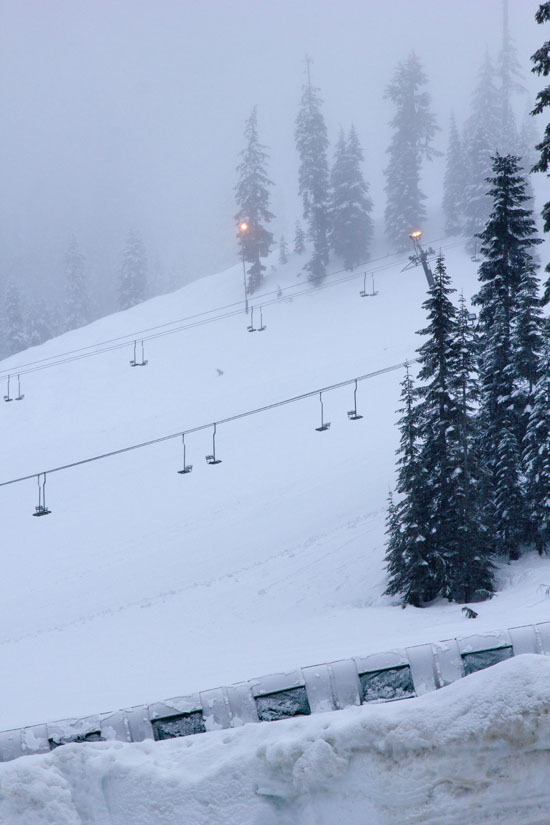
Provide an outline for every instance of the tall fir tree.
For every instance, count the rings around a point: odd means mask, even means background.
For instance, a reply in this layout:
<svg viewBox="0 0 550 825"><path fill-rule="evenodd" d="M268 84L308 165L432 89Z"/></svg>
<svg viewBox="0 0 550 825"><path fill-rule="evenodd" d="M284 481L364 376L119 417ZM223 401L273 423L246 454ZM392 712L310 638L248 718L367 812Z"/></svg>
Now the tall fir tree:
<svg viewBox="0 0 550 825"><path fill-rule="evenodd" d="M533 272L532 250L539 241L531 212L524 207L526 201L525 184L519 172L519 159L515 156L496 155L493 164L493 176L489 179L493 210L481 236L481 252L486 259L479 268L480 289L473 301L480 306L479 323L481 350L480 384L481 388L480 421L483 434L481 449L485 473L485 521L494 540L494 551L508 554L510 558L518 558L525 525L520 479L521 442L525 410L521 406L522 379L520 372L530 361L514 351L522 328L528 339L533 330L528 312L523 322L519 311L520 297L529 306L532 301L532 278L526 274Z"/></svg>
<svg viewBox="0 0 550 825"><path fill-rule="evenodd" d="M536 146L538 142L537 129L528 109L524 115L518 137L518 147L517 152L521 160L521 165L525 173L529 173L536 162ZM532 206L534 203L535 195L532 180L530 175L526 174L526 191Z"/></svg>
<svg viewBox="0 0 550 825"><path fill-rule="evenodd" d="M420 605L439 597L461 602L488 598L494 591L494 573L490 547L482 521L480 471L476 443L475 409L477 398L475 362L477 347L468 311L462 298L458 313L448 296L453 292L443 259L439 255L432 285L424 306L428 314L428 326L419 333L427 338L418 351L420 387L414 392L408 373L403 384L398 486L401 499L396 503L390 498L387 523L388 541L386 559L390 577L387 594L401 593L405 602ZM411 503L416 503L414 518L410 517Z"/></svg>
<svg viewBox="0 0 550 825"><path fill-rule="evenodd" d="M17 284L13 280L8 283L6 291L5 316L5 337L6 355L14 354L23 350L29 346L26 331L26 327L21 304L20 293Z"/></svg>
<svg viewBox="0 0 550 825"><path fill-rule="evenodd" d="M300 255L305 252L305 234L301 222L297 219L295 229L294 244L293 249L294 253Z"/></svg>
<svg viewBox="0 0 550 825"><path fill-rule="evenodd" d="M434 282L423 305L428 317L428 326L418 333L427 338L418 351L420 365L419 380L423 383L419 386L421 430L421 461L426 477L430 498L429 518L426 528L430 536L430 563L435 575L435 595L447 596L452 592L453 570L459 563L460 547L457 543L458 535L457 514L448 504L457 497L455 468L453 464L453 441L456 437L457 410L452 391L452 368L455 357L453 345L456 337L456 310L448 296L453 292L441 254L437 260L434 275Z"/></svg>
<svg viewBox="0 0 550 825"><path fill-rule="evenodd" d="M469 143L472 136L481 128L486 138L488 150L492 156L496 153L499 136L500 120L499 92L497 82L497 72L490 54L486 51L477 76L477 80L472 97L470 114L465 125L465 144Z"/></svg>
<svg viewBox="0 0 550 825"><path fill-rule="evenodd" d="M328 226L329 198L329 176L327 155L328 145L327 129L321 108L322 100L319 89L311 84L309 60L307 65L308 79L303 88L301 103L296 122L295 137L299 158L299 193L302 198L304 219L308 227L307 235L312 245L312 255L305 268L308 272L310 280L317 285L325 278L329 255Z"/></svg>
<svg viewBox="0 0 550 825"><path fill-rule="evenodd" d="M465 159L461 139L456 124L454 113L450 119L449 140L446 158L444 181L443 210L445 218L445 233L451 235L457 235L461 233L463 225L462 212L463 208Z"/></svg>
<svg viewBox="0 0 550 825"><path fill-rule="evenodd" d="M540 555L549 551L550 547L550 337L547 333L540 365L540 376L534 390L532 408L530 412L524 441L523 458L525 477L525 498L530 529L529 533Z"/></svg>
<svg viewBox="0 0 550 825"><path fill-rule="evenodd" d="M330 242L333 252L342 259L345 268L350 270L367 259L369 247L373 232L372 211L372 202L368 194L368 187L364 179L361 167L363 154L354 126L351 126L347 140L342 129L336 148L334 162L331 173Z"/></svg>
<svg viewBox="0 0 550 825"><path fill-rule="evenodd" d="M396 250L405 250L410 244L409 234L422 225L426 216L425 202L426 198L420 187L421 161L431 159L439 153L432 146L433 139L439 128L430 107L430 97L426 89L427 77L416 54L412 52L405 61L398 64L391 81L384 94L395 106L395 114L391 121L393 135L388 150L389 162L385 171L386 179L385 189L387 200L385 211L385 228L388 239Z"/></svg>
<svg viewBox="0 0 550 825"><path fill-rule="evenodd" d="M518 153L519 139L512 102L514 93L525 92L525 88L522 83L522 74L516 48L510 33L508 0L502 0L502 43L497 63L499 83L498 108L499 112L499 136L495 147L501 155Z"/></svg>
<svg viewBox="0 0 550 825"><path fill-rule="evenodd" d="M430 559L437 576L438 595L459 601L486 599L493 591L493 569L483 537L473 446L474 438L473 411L474 393L472 367L474 344L467 326L467 313L463 307L458 314L449 296L454 292L441 255L439 255L434 274L434 283L423 306L427 310L429 325L419 333L427 338L418 351L420 364L419 379L423 382L419 388L421 425L421 461L426 475L429 497Z"/></svg>
<svg viewBox="0 0 550 825"><path fill-rule="evenodd" d="M499 118L498 93L495 77L495 68L489 54L486 52L472 100L471 114L466 123L464 139L465 167L465 182L463 198L464 228L467 249L474 252L478 244L476 237L483 229L491 211L491 199L488 194L487 179L491 174L491 158L495 154L499 137Z"/></svg>
<svg viewBox="0 0 550 825"><path fill-rule="evenodd" d="M65 302L65 320L67 329L75 329L84 325L90 321L88 293L85 275L85 260L75 236L70 241L65 256L66 295Z"/></svg>
<svg viewBox="0 0 550 825"><path fill-rule="evenodd" d="M388 540L386 556L386 565L389 577L385 594L390 595L400 595L404 604L420 607L438 595L437 574L430 562L430 538L428 526L428 498L426 474L421 463L419 433L420 423L418 401L408 364L405 376L401 384L400 406L398 410L401 416L398 422L400 433L400 443L397 453L398 474L396 488L400 498L396 505L391 498L388 514Z"/></svg>
<svg viewBox="0 0 550 825"><path fill-rule="evenodd" d="M540 157L531 171L545 173L550 178L550 119L545 128L543 137L536 147ZM550 40L548 40L530 57L533 63L532 72L540 76L546 77L550 76ZM543 114L546 109L550 108L550 83L537 93L536 104L532 112L533 115ZM543 2L539 7L535 16L537 23L541 24L550 22L550 2ZM545 232L550 232L550 199L544 205L542 211ZM543 300L545 304L550 303L550 262L546 267L546 271L549 275L545 284Z"/></svg>
<svg viewBox="0 0 550 825"><path fill-rule="evenodd" d="M245 262L249 264L247 288L250 294L256 292L262 283L266 267L261 261L269 255L273 242L273 234L266 228L274 216L270 209L270 195L269 188L273 185L267 174L268 155L265 147L259 142L257 108L254 106L245 126L245 148L240 155L242 159L237 168L238 180L235 190L236 201L238 210L236 217L237 222L245 221L248 227L246 231L239 231L238 235L241 252Z"/></svg>
<svg viewBox="0 0 550 825"><path fill-rule="evenodd" d="M531 266L527 265L522 273L515 299L515 309L512 324L512 344L514 379L514 401L518 418L520 445L525 434L529 412L532 406L534 386L538 380L542 347L543 320L540 299L540 284L535 263L531 259ZM536 231L534 219L532 225L533 236Z"/></svg>
<svg viewBox="0 0 550 825"><path fill-rule="evenodd" d="M453 572L453 582L449 598L465 602L487 598L494 592L494 571L491 559L491 547L483 521L482 474L478 445L479 441L476 415L479 397L478 372L478 340L471 316L463 295L461 295L456 320L456 328L452 348L451 375L451 389L456 409L456 418L452 435L452 465L456 474L455 496L449 503L449 509L455 512L460 549L458 563Z"/></svg>
<svg viewBox="0 0 550 825"><path fill-rule="evenodd" d="M121 265L120 272L119 301L119 308L123 310L133 306L145 299L147 288L147 272L148 268L146 250L141 235L133 228L128 234Z"/></svg>

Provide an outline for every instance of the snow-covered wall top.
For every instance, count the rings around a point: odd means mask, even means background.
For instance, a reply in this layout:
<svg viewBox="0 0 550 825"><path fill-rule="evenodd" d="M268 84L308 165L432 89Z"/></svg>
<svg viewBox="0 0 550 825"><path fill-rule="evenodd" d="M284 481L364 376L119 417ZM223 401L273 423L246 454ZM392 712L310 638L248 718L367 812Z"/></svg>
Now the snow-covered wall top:
<svg viewBox="0 0 550 825"><path fill-rule="evenodd" d="M422 695L445 686L467 675L523 653L550 655L550 621L538 624L479 634L306 667L287 673L273 674L227 687L222 687L168 700L95 716L41 724L0 733L0 761L8 761L23 755L46 752L68 743L113 740L135 742L147 739L165 740L207 731L235 727L251 722L270 721L336 710L355 705L393 701Z"/></svg>

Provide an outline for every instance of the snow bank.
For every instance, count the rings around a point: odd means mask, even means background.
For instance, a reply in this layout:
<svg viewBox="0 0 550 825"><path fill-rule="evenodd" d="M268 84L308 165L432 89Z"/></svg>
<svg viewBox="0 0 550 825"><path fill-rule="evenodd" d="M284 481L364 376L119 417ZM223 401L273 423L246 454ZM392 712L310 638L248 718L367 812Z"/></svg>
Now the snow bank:
<svg viewBox="0 0 550 825"><path fill-rule="evenodd" d="M548 825L550 805L550 659L525 654L475 674L436 693L391 704L352 708L336 713L212 733L160 743L67 745L45 756L27 757L0 766L0 825L240 825L413 825L488 825Z"/></svg>

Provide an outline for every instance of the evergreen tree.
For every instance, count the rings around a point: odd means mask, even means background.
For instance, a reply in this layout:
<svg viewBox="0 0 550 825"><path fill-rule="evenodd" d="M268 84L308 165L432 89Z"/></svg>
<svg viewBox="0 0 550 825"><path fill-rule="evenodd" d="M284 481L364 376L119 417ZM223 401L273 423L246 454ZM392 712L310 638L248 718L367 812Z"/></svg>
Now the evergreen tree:
<svg viewBox="0 0 550 825"><path fill-rule="evenodd" d="M428 314L429 325L419 333L427 338L419 350L421 387L414 391L408 372L402 387L398 486L401 499L396 503L390 498L387 521L388 541L386 559L390 579L386 593L391 595L402 593L405 602L419 606L439 596L458 601L482 600L494 593L494 570L490 555L491 550L482 521L482 511L479 456L476 447L475 409L477 401L477 379L475 367L477 344L463 297L458 313L448 296L453 292L443 259L439 255L432 285L424 306Z"/></svg>
<svg viewBox="0 0 550 825"><path fill-rule="evenodd" d="M84 266L85 261L74 235L70 241L65 256L66 291L65 308L66 329L75 329L84 325L90 320L89 313L87 289Z"/></svg>
<svg viewBox="0 0 550 825"><path fill-rule="evenodd" d="M498 98L499 116L499 138L495 146L501 155L518 152L519 141L512 103L512 97L515 92L526 92L521 82L522 74L516 48L510 35L508 15L508 0L502 0L503 11L502 42L501 50L498 58L499 94Z"/></svg>
<svg viewBox="0 0 550 825"><path fill-rule="evenodd" d="M302 255L305 251L305 234L300 221L296 221L294 244L293 250L295 254Z"/></svg>
<svg viewBox="0 0 550 825"><path fill-rule="evenodd" d="M451 235L457 235L461 233L462 227L462 216L464 189L464 175L465 161L462 144L456 125L455 118L452 114L450 123L449 136L444 182L443 210L445 217L445 233Z"/></svg>
<svg viewBox="0 0 550 825"><path fill-rule="evenodd" d="M385 189L387 200L385 211L386 236L397 250L404 250L409 246L409 233L423 224L426 214L424 202L426 198L420 187L420 177L422 161L431 159L439 153L432 147L432 140L438 128L433 114L430 110L430 96L423 88L428 81L418 57L412 52L405 61L398 64L391 82L386 89L385 95L395 106L395 114L391 122L393 136L388 150L389 163L385 171L386 177Z"/></svg>
<svg viewBox="0 0 550 825"><path fill-rule="evenodd" d="M309 273L310 280L317 284L321 282L325 276L329 257L328 230L329 188L329 177L327 155L328 143L327 130L321 109L322 101L319 90L311 84L308 62L308 81L303 90L300 108L296 121L295 138L300 161L299 172L299 191L303 204L303 215L308 227L308 237L312 243L312 256L305 268Z"/></svg>
<svg viewBox="0 0 550 825"><path fill-rule="evenodd" d="M19 352L27 348L29 344L27 338L21 305L19 289L14 281L9 281L6 292L6 316L5 320L6 324L5 333L6 354L9 355Z"/></svg>
<svg viewBox="0 0 550 825"><path fill-rule="evenodd" d="M463 203L464 221L464 234L466 238L466 247L471 253L478 248L478 237L488 220L491 208L491 199L488 192L487 180L491 173L491 155L494 150L490 148L490 144L481 126L469 140L467 146L467 153L468 161L466 169L466 183L464 189Z"/></svg>
<svg viewBox="0 0 550 825"><path fill-rule="evenodd" d="M330 240L332 249L337 256L341 257L346 269L352 269L367 259L369 244L373 235L372 213L372 203L368 195L368 187L364 180L361 168L363 153L355 130L352 125L347 140L342 130L336 147L334 163L331 174L331 217Z"/></svg>
<svg viewBox="0 0 550 825"><path fill-rule="evenodd" d="M489 597L494 591L494 571L490 556L490 543L483 523L482 476L478 446L479 442L476 415L479 393L477 366L478 350L478 341L464 297L460 295L455 336L452 346L451 377L451 389L456 409L455 429L451 431L452 466L456 475L455 495L449 503L449 510L456 513L458 543L460 547L458 562L452 574L452 587L448 597L454 600L467 602Z"/></svg>
<svg viewBox="0 0 550 825"><path fill-rule="evenodd" d="M530 267L526 267L522 274L515 300L515 308L512 326L512 344L514 379L514 398L519 426L518 434L520 445L525 434L527 422L533 399L533 390L538 379L542 346L542 314L539 294L540 284L533 261ZM533 232L537 231L533 221Z"/></svg>
<svg viewBox="0 0 550 825"><path fill-rule="evenodd" d="M550 178L550 120L546 125L543 138L536 148L540 154L539 159L531 171L545 173ZM550 76L550 39L530 57L533 63L532 71L540 76L546 77ZM537 94L536 103L532 113L534 115L542 114L546 108L550 108L550 83ZM539 7L535 16L537 23L541 24L550 22L550 2L544 2ZM545 232L550 232L550 199L543 206L542 214ZM549 275L546 281L543 300L545 304L550 303L550 262L545 268Z"/></svg>
<svg viewBox="0 0 550 825"><path fill-rule="evenodd" d="M430 542L427 510L428 506L427 477L420 461L419 427L420 423L417 399L408 365L401 386L401 405L398 411L401 415L398 424L400 432L400 445L397 452L398 477L396 487L401 500L394 506L391 499L391 508L388 512L388 523L389 541L387 546L386 561L389 579L385 594L390 595L401 595L404 603L419 607L436 596L438 591L436 574L430 561Z"/></svg>
<svg viewBox="0 0 550 825"><path fill-rule="evenodd" d="M284 237L285 236L281 236L279 243L279 265L286 265L288 262L288 246Z"/></svg>
<svg viewBox="0 0 550 825"><path fill-rule="evenodd" d="M476 237L483 229L491 211L491 199L488 194L486 181L491 174L491 157L495 154L499 136L499 119L498 94L495 82L495 71L490 55L486 53L473 97L471 114L466 124L464 142L465 162L465 182L463 200L464 224L464 234L467 239L467 248L473 252L477 245Z"/></svg>
<svg viewBox="0 0 550 825"><path fill-rule="evenodd" d="M131 230L128 235L121 266L120 273L119 308L123 310L135 305L145 299L147 286L147 258L144 244L140 235L136 230Z"/></svg>
<svg viewBox="0 0 550 825"><path fill-rule="evenodd" d="M248 290L250 294L254 293L262 284L265 267L262 263L262 259L268 257L273 241L273 235L266 227L274 217L270 209L270 200L269 187L273 185L268 177L266 169L268 155L258 136L257 109L255 105L245 125L245 148L241 154L242 159L237 168L238 180L235 190L238 212L235 219L239 222L245 221L248 227L245 232L239 231L238 236L242 254L246 263L250 265L247 271L248 277Z"/></svg>
<svg viewBox="0 0 550 825"><path fill-rule="evenodd" d="M467 312L463 306L459 315L448 296L453 292L443 259L439 255L434 275L434 282L424 306L428 314L429 326L419 333L428 338L418 351L420 364L419 377L423 382L419 389L421 425L421 461L426 478L429 506L430 563L434 572L434 584L438 595L459 601L487 598L493 591L493 569L483 537L474 450L473 404L475 395L472 370L474 344L467 323Z"/></svg>
<svg viewBox="0 0 550 825"><path fill-rule="evenodd" d="M540 365L540 377L534 389L534 398L524 441L523 462L525 470L525 499L527 503L527 513L530 525L530 534L540 555L548 551L550 544L550 339L547 335Z"/></svg>
<svg viewBox="0 0 550 825"><path fill-rule="evenodd" d="M486 52L478 74L478 79L472 96L471 111L465 127L465 143L469 144L472 137L480 129L485 136L488 150L491 156L496 153L499 138L500 122L499 92L497 87L496 72L494 64L490 54Z"/></svg>
<svg viewBox="0 0 550 825"><path fill-rule="evenodd" d="M524 116L518 138L518 154L521 160L521 165L526 172L531 171L536 162L536 152L535 148L538 141L536 128L529 111L527 111ZM534 201L535 194L531 178L528 174L526 177L526 190L531 206Z"/></svg>
<svg viewBox="0 0 550 825"><path fill-rule="evenodd" d="M493 209L481 237L481 250L486 259L479 268L480 289L473 301L480 306L479 325L481 344L481 399L480 420L483 432L482 445L482 458L485 471L485 520L498 552L517 558L525 524L520 485L520 465L521 441L525 410L517 403L521 397L522 383L529 374L533 360L527 351L514 353L514 345L522 338L528 347L533 332L532 299L533 248L539 242L531 212L523 207L526 201L525 184L519 172L519 160L516 156L494 157L490 194L493 201ZM525 316L523 321L517 307L523 301Z"/></svg>
<svg viewBox="0 0 550 825"><path fill-rule="evenodd" d="M31 303L26 332L26 337L28 342L28 346L36 346L53 337L51 314L44 300L42 299L36 299Z"/></svg>

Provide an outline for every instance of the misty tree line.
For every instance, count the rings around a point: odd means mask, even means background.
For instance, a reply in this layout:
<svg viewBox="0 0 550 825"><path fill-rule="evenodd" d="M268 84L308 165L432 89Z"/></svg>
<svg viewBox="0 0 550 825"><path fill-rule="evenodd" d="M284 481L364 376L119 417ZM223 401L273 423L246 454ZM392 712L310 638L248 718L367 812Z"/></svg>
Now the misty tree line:
<svg viewBox="0 0 550 825"><path fill-rule="evenodd" d="M299 161L298 191L302 201L302 217L297 221L291 251L308 257L304 267L313 283L319 283L325 278L330 255L349 270L368 259L373 235L373 205L363 171L363 150L354 125L339 133L331 159L321 91L311 82L308 60L308 71L295 124L295 138ZM496 152L518 154L527 168L533 163L534 136L530 118L517 130L511 98L521 90L517 55L504 17L502 48L495 63L486 55L473 97L472 111L461 130L451 121L444 186L443 206L448 233L464 233L471 248L487 217L490 206L485 181L490 171L490 157ZM426 75L418 57L413 52L397 66L384 94L394 107L386 173L385 233L392 250L401 251L408 247L410 230L422 226L426 216L426 198L420 183L422 164L440 154L433 144L439 128L432 110ZM63 303L54 304L51 298L32 302L19 293L17 282L8 282L5 294L3 333L0 348L5 356L99 317L87 292L90 282L89 268L75 239L68 246L63 265L63 278L66 288ZM245 148L241 156L235 190L238 221L246 220L248 231L238 233L240 249L246 263L249 293L259 289L266 269L265 262L274 245L270 191L273 184L268 175L268 153L259 136L257 111L255 107L245 126ZM148 267L142 240L137 233L131 233L127 240L117 277L119 282L117 299L106 304L109 311L117 311L180 284L169 278L160 286ZM290 245L283 236L278 243L280 264L287 263Z"/></svg>
<svg viewBox="0 0 550 825"><path fill-rule="evenodd" d="M55 336L84 325L99 317L91 299L89 265L77 239L72 236L60 262L60 273L64 283L64 298L60 304L43 298L28 301L26 295L22 295L15 279L8 280L5 293L3 332L0 342L1 356L5 357L41 343ZM126 237L121 253L119 266L115 275L117 282L114 300L109 310L115 312L129 308L159 293L176 289L179 285L173 274L161 272L158 266L150 267L144 242L140 233L132 228Z"/></svg>
<svg viewBox="0 0 550 825"><path fill-rule="evenodd" d="M301 197L305 230L297 223L294 251L302 254L308 244L309 258L304 268L314 284L323 280L331 253L348 270L367 260L373 235L372 204L362 169L363 151L353 124L346 135L341 128L331 164L328 155L329 143L320 90L312 85L308 60L307 76L295 125L295 138L299 161L298 191ZM526 169L533 165L536 139L532 120L527 113L519 130L516 125L513 96L524 91L517 53L509 32L507 7L504 3L502 45L496 62L486 53L473 95L471 111L462 129L458 129L455 118L451 117L443 192L443 207L446 233L466 236L468 249L474 251L477 235L482 229L491 210L486 181L491 171L491 158L495 153L519 155ZM411 231L423 225L426 218L426 197L421 187L422 164L442 154L432 145L439 128L432 110L427 77L415 52L398 64L384 95L394 105L394 115L390 123L392 132L385 175L385 234L392 249L402 251L408 248ZM258 136L257 111L255 107L245 127L245 147L238 170L238 182L236 187L237 221L246 220L249 230L238 234L242 256L248 265L248 289L252 294L262 284L265 263L275 241L268 227L274 216L270 210L270 181L267 169L268 155ZM279 241L280 263L287 263L289 249L283 236Z"/></svg>
<svg viewBox="0 0 550 825"><path fill-rule="evenodd" d="M403 603L421 606L441 597L460 602L488 599L495 590L495 559L518 559L523 551L534 546L541 555L550 551L550 319L543 317L543 306L550 303L550 263L542 298L535 249L542 241L537 235L528 181L521 169L519 156L497 154L491 158L491 172L484 188L490 212L481 232L477 235L483 260L479 268L479 289L472 302L478 309L477 322L461 296L457 307L450 298L454 291L441 254L437 260L434 281L425 304L429 325L418 333L426 339L418 351L418 386L408 367L402 384L399 428L401 437L397 455L397 501L390 493L387 517L387 595L399 595ZM550 121L537 148L540 156L533 169L550 175ZM550 40L532 56L534 73L550 77ZM550 107L550 84L539 93L532 114L538 115ZM538 23L550 22L550 1L540 5L536 17ZM544 231L550 231L550 201L543 206Z"/></svg>

